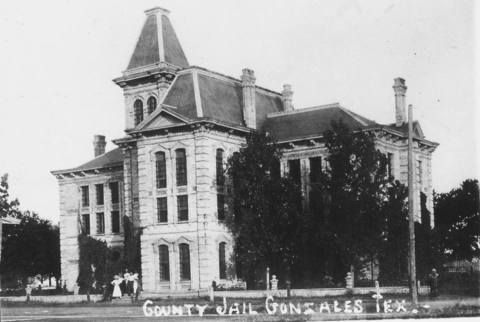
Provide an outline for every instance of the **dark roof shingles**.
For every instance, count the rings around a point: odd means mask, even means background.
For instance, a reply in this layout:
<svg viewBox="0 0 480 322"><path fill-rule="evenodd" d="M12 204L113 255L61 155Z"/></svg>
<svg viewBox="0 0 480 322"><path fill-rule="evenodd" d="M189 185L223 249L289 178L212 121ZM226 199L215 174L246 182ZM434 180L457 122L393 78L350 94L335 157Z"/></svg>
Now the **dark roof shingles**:
<svg viewBox="0 0 480 322"><path fill-rule="evenodd" d="M142 29L140 36L138 40L133 54L132 55L127 69L131 69L148 65L153 64L159 62L159 53L158 40L157 19L155 15L150 15L147 19Z"/></svg>
<svg viewBox="0 0 480 322"><path fill-rule="evenodd" d="M364 125L339 107L328 107L326 108L321 108L308 111L302 111L275 116L267 118L266 122L264 123L263 130L273 135L276 139L280 141L317 135L321 135L327 130L331 129L331 124L332 120L338 121L341 119L346 125L355 130L364 127ZM366 119L369 122L368 126L375 123Z"/></svg>
<svg viewBox="0 0 480 322"><path fill-rule="evenodd" d="M203 112L203 116L229 123L242 125L242 88L237 84L220 80L204 75L198 75L200 94Z"/></svg>
<svg viewBox="0 0 480 322"><path fill-rule="evenodd" d="M196 118L197 116L194 91L192 73L187 74L179 75L171 86L172 86L164 100L163 103L164 104L175 107L177 112L182 115L188 118Z"/></svg>
<svg viewBox="0 0 480 322"><path fill-rule="evenodd" d="M175 32L168 17L166 16L162 16L162 23L164 50L164 56L166 62L183 68L189 66L187 59L185 55Z"/></svg>
<svg viewBox="0 0 480 322"><path fill-rule="evenodd" d="M117 166L123 166L123 156L121 148L116 148L103 154L75 168L55 171L56 172L73 172L90 170L97 169L112 167Z"/></svg>

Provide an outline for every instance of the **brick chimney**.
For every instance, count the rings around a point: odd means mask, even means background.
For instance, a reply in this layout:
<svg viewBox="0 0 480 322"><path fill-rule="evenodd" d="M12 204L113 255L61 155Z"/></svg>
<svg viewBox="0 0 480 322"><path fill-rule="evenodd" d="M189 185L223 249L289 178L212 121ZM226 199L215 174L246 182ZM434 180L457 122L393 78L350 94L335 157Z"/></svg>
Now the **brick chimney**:
<svg viewBox="0 0 480 322"><path fill-rule="evenodd" d="M406 113L406 103L405 96L407 88L405 84L405 80L401 78L395 78L393 87L395 94L395 106L396 126L398 127L407 122Z"/></svg>
<svg viewBox="0 0 480 322"><path fill-rule="evenodd" d="M241 78L242 82L243 110L243 115L244 121L246 126L250 128L256 129L256 119L255 96L256 96L255 91L255 81L256 79L254 75L254 71L246 68L242 70L242 74Z"/></svg>
<svg viewBox="0 0 480 322"><path fill-rule="evenodd" d="M94 144L94 156L97 157L105 153L105 149L106 145L105 136L103 135L94 135L93 146Z"/></svg>
<svg viewBox="0 0 480 322"><path fill-rule="evenodd" d="M292 98L293 94L292 88L290 84L284 84L283 87L282 96L282 100L284 108L284 111L293 111L294 109L292 102Z"/></svg>

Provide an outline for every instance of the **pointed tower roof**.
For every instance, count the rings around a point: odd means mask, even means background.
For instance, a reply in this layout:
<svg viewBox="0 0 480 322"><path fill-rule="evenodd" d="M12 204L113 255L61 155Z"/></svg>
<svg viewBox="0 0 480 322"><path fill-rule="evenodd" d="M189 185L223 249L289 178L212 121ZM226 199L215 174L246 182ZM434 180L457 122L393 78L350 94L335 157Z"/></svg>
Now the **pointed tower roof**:
<svg viewBox="0 0 480 322"><path fill-rule="evenodd" d="M128 65L127 70L139 68L154 64L165 63L173 65L181 68L188 67L189 65L179 41L168 17L169 11L160 7L156 7L145 11L147 17Z"/></svg>

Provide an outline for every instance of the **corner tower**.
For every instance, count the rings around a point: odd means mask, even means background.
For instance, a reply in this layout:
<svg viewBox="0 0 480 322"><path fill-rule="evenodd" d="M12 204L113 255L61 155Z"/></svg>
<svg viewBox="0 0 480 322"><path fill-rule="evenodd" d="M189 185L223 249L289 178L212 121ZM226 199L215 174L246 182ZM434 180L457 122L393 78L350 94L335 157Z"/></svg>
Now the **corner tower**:
<svg viewBox="0 0 480 322"><path fill-rule="evenodd" d="M146 19L130 59L126 70L122 72L122 77L117 78L113 81L124 90L125 104L125 130L128 131L133 129L153 112L162 101L168 88L174 79L178 70L188 67L188 62L168 16L169 11L160 7L156 7L145 11Z"/></svg>

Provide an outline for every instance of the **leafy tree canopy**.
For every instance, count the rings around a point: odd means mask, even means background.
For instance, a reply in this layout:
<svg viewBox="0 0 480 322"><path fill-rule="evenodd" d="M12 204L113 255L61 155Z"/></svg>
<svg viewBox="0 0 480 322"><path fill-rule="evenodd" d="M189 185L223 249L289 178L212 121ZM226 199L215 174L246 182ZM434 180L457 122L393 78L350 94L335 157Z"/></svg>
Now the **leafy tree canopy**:
<svg viewBox="0 0 480 322"><path fill-rule="evenodd" d="M479 241L480 236L479 191L478 180L469 179L462 182L459 188L455 188L446 193L435 194L434 198L435 210L435 224L440 236L439 240L442 248L447 257L454 259L463 259L470 260L474 257L480 256Z"/></svg>
<svg viewBox="0 0 480 322"><path fill-rule="evenodd" d="M324 132L325 145L328 152L327 161L328 165L319 184L329 197L329 201L326 206L328 213L327 223L332 234L332 243L346 266L359 266L364 260L372 261L380 251L384 235L386 221L384 209L387 205L390 194L396 194L388 189L393 187L393 178L387 176L388 161L387 156L376 149L374 135L366 132L354 132L341 122L332 122L332 129Z"/></svg>
<svg viewBox="0 0 480 322"><path fill-rule="evenodd" d="M1 217L12 216L21 220L18 225L4 225L2 237L2 255L0 268L2 273L2 280L6 283L24 279L38 274L45 275L52 275L59 278L60 274L60 260L59 231L58 226L53 225L47 220L41 218L35 213L29 211L21 212L19 208L19 200L10 200L8 190L8 176L4 175L1 179L0 186L0 201Z"/></svg>
<svg viewBox="0 0 480 322"><path fill-rule="evenodd" d="M298 185L289 178L280 176L279 167L280 150L271 137L264 134L255 134L248 135L246 146L228 160L228 174L233 184L230 203L234 210L227 215L226 223L232 232L235 239L235 252L238 262L246 273L251 275L257 267L270 266L279 276L282 271L287 274L290 267L296 261L299 251L302 227L302 219L300 207L302 197Z"/></svg>

